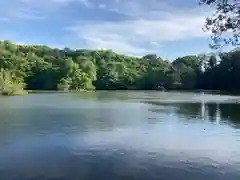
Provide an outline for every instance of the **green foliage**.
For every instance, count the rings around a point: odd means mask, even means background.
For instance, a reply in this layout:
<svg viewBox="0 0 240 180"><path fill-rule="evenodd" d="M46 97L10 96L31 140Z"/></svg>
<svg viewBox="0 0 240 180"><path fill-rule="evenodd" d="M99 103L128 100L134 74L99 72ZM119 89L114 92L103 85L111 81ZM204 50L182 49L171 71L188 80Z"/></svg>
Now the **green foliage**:
<svg viewBox="0 0 240 180"><path fill-rule="evenodd" d="M224 53L217 57L213 54L204 54L197 56L187 56L178 58L171 63L154 54L149 54L140 58L126 56L115 53L109 50L105 51L81 50L72 50L67 48L63 49L52 49L46 46L26 46L16 45L9 41L0 41L0 68L5 69L1 71L2 76L1 83L1 92L11 89L23 89L23 87L29 90L55 90L72 91L110 89L142 89L147 90L167 88L168 89L192 89L196 88L209 89L222 89L227 90L236 89L240 89L240 84L238 80L240 69L240 50L237 49L228 53Z"/></svg>
<svg viewBox="0 0 240 180"><path fill-rule="evenodd" d="M205 4L215 8L215 11L211 17L207 17L206 20L205 27L204 29L212 33L212 36L213 44L211 44L211 47L216 49L221 48L223 45L228 44L235 45L240 45L240 4L239 0L199 0L200 4Z"/></svg>
<svg viewBox="0 0 240 180"><path fill-rule="evenodd" d="M62 78L59 82L57 88L59 89L57 90L65 91L69 91L71 87L72 81L72 79L70 78Z"/></svg>
<svg viewBox="0 0 240 180"><path fill-rule="evenodd" d="M22 80L23 79L18 79L12 72L1 69L0 74L0 93L3 95L17 95L22 94L24 93L23 89L25 85Z"/></svg>

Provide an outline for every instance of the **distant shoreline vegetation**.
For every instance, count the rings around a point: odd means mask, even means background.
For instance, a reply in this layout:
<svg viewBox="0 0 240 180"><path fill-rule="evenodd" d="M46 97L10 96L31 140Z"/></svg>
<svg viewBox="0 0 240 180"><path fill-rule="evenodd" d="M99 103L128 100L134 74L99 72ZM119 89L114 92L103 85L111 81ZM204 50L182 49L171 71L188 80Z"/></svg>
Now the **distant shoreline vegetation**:
<svg viewBox="0 0 240 180"><path fill-rule="evenodd" d="M18 78L10 71L1 69L0 72L0 94L3 95L9 96L16 95L21 95L26 93L26 91L24 91L24 88L25 84Z"/></svg>
<svg viewBox="0 0 240 180"><path fill-rule="evenodd" d="M204 54L193 56L186 56L178 58L172 62L163 59L154 54L149 54L141 58L133 57L117 54L110 50L97 50L99 51L81 49L77 50L66 49L55 49L44 46L27 46L14 44L10 40L0 41L0 89L0 93L6 95L24 94L29 90L45 90L74 91L111 90L153 90L172 89L191 90L195 89L216 90L240 90L240 50L237 49L231 52L219 54L217 57L212 54Z"/></svg>

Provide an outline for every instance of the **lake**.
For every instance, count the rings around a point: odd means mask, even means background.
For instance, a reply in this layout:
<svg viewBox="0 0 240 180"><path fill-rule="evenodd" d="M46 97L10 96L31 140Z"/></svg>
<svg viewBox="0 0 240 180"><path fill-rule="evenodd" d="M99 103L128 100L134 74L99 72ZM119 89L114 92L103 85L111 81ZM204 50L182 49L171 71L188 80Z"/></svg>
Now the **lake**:
<svg viewBox="0 0 240 180"><path fill-rule="evenodd" d="M171 180L240 180L240 96L232 95L222 95L215 93L192 93L145 91L101 91L102 92L60 93L42 93L11 97L0 97L0 180L94 180L98 179L121 180L148 180L152 179Z"/></svg>

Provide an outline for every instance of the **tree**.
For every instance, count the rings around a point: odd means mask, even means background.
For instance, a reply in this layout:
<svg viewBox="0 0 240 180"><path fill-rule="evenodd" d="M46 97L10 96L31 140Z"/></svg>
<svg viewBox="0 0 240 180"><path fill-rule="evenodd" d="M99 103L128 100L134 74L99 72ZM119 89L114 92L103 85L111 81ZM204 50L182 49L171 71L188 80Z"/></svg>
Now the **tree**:
<svg viewBox="0 0 240 180"><path fill-rule="evenodd" d="M143 59L152 60L156 60L158 58L156 54L149 54L144 56L143 55Z"/></svg>
<svg viewBox="0 0 240 180"><path fill-rule="evenodd" d="M140 58L117 54L112 51L99 51L80 49L76 50L64 49L66 50L57 49L53 49L46 46L30 46L16 45L9 41L0 41L0 67L4 73L10 73L13 82L9 87L21 87L25 87L32 90L78 90L101 89L105 90L132 89L145 89L149 90L162 88L162 86L167 89L192 89L196 88L203 89L236 90L240 90L240 83L239 79L240 75L240 49L237 48L227 53L221 53L218 57L214 54L204 54L197 56L189 56L179 57L171 63L153 54L149 54ZM5 74L1 84L6 85Z"/></svg>
<svg viewBox="0 0 240 180"><path fill-rule="evenodd" d="M212 36L213 44L211 44L211 47L217 49L221 48L223 45L228 44L232 44L230 45L236 46L240 44L240 1L238 0L200 0L200 4L215 5L216 9L212 17L207 17L204 29L207 31L209 31L213 34Z"/></svg>
<svg viewBox="0 0 240 180"><path fill-rule="evenodd" d="M209 68L212 69L216 66L217 62L217 60L215 56L211 56L209 60Z"/></svg>
<svg viewBox="0 0 240 180"><path fill-rule="evenodd" d="M3 95L12 95L21 94L23 93L23 89L25 85L23 82L23 79L20 78L15 75L12 71L1 69L0 72L0 93Z"/></svg>

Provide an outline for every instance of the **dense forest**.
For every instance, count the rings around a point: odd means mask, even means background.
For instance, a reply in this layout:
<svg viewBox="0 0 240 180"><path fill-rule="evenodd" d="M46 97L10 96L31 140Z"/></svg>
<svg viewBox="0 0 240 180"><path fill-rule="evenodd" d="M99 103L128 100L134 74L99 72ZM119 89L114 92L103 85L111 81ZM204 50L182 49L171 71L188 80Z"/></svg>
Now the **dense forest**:
<svg viewBox="0 0 240 180"><path fill-rule="evenodd" d="M151 54L141 57L131 57L115 53L110 50L74 50L66 48L64 49L53 49L46 46L31 46L17 45L9 41L0 41L0 87L4 86L4 82L20 84L27 90L89 90L98 89L96 90L132 89L149 90L162 88L169 89L207 89L230 90L240 90L240 50L236 49L230 52L216 55L212 54L204 54L193 56L180 57L172 62L164 60L156 55Z"/></svg>

